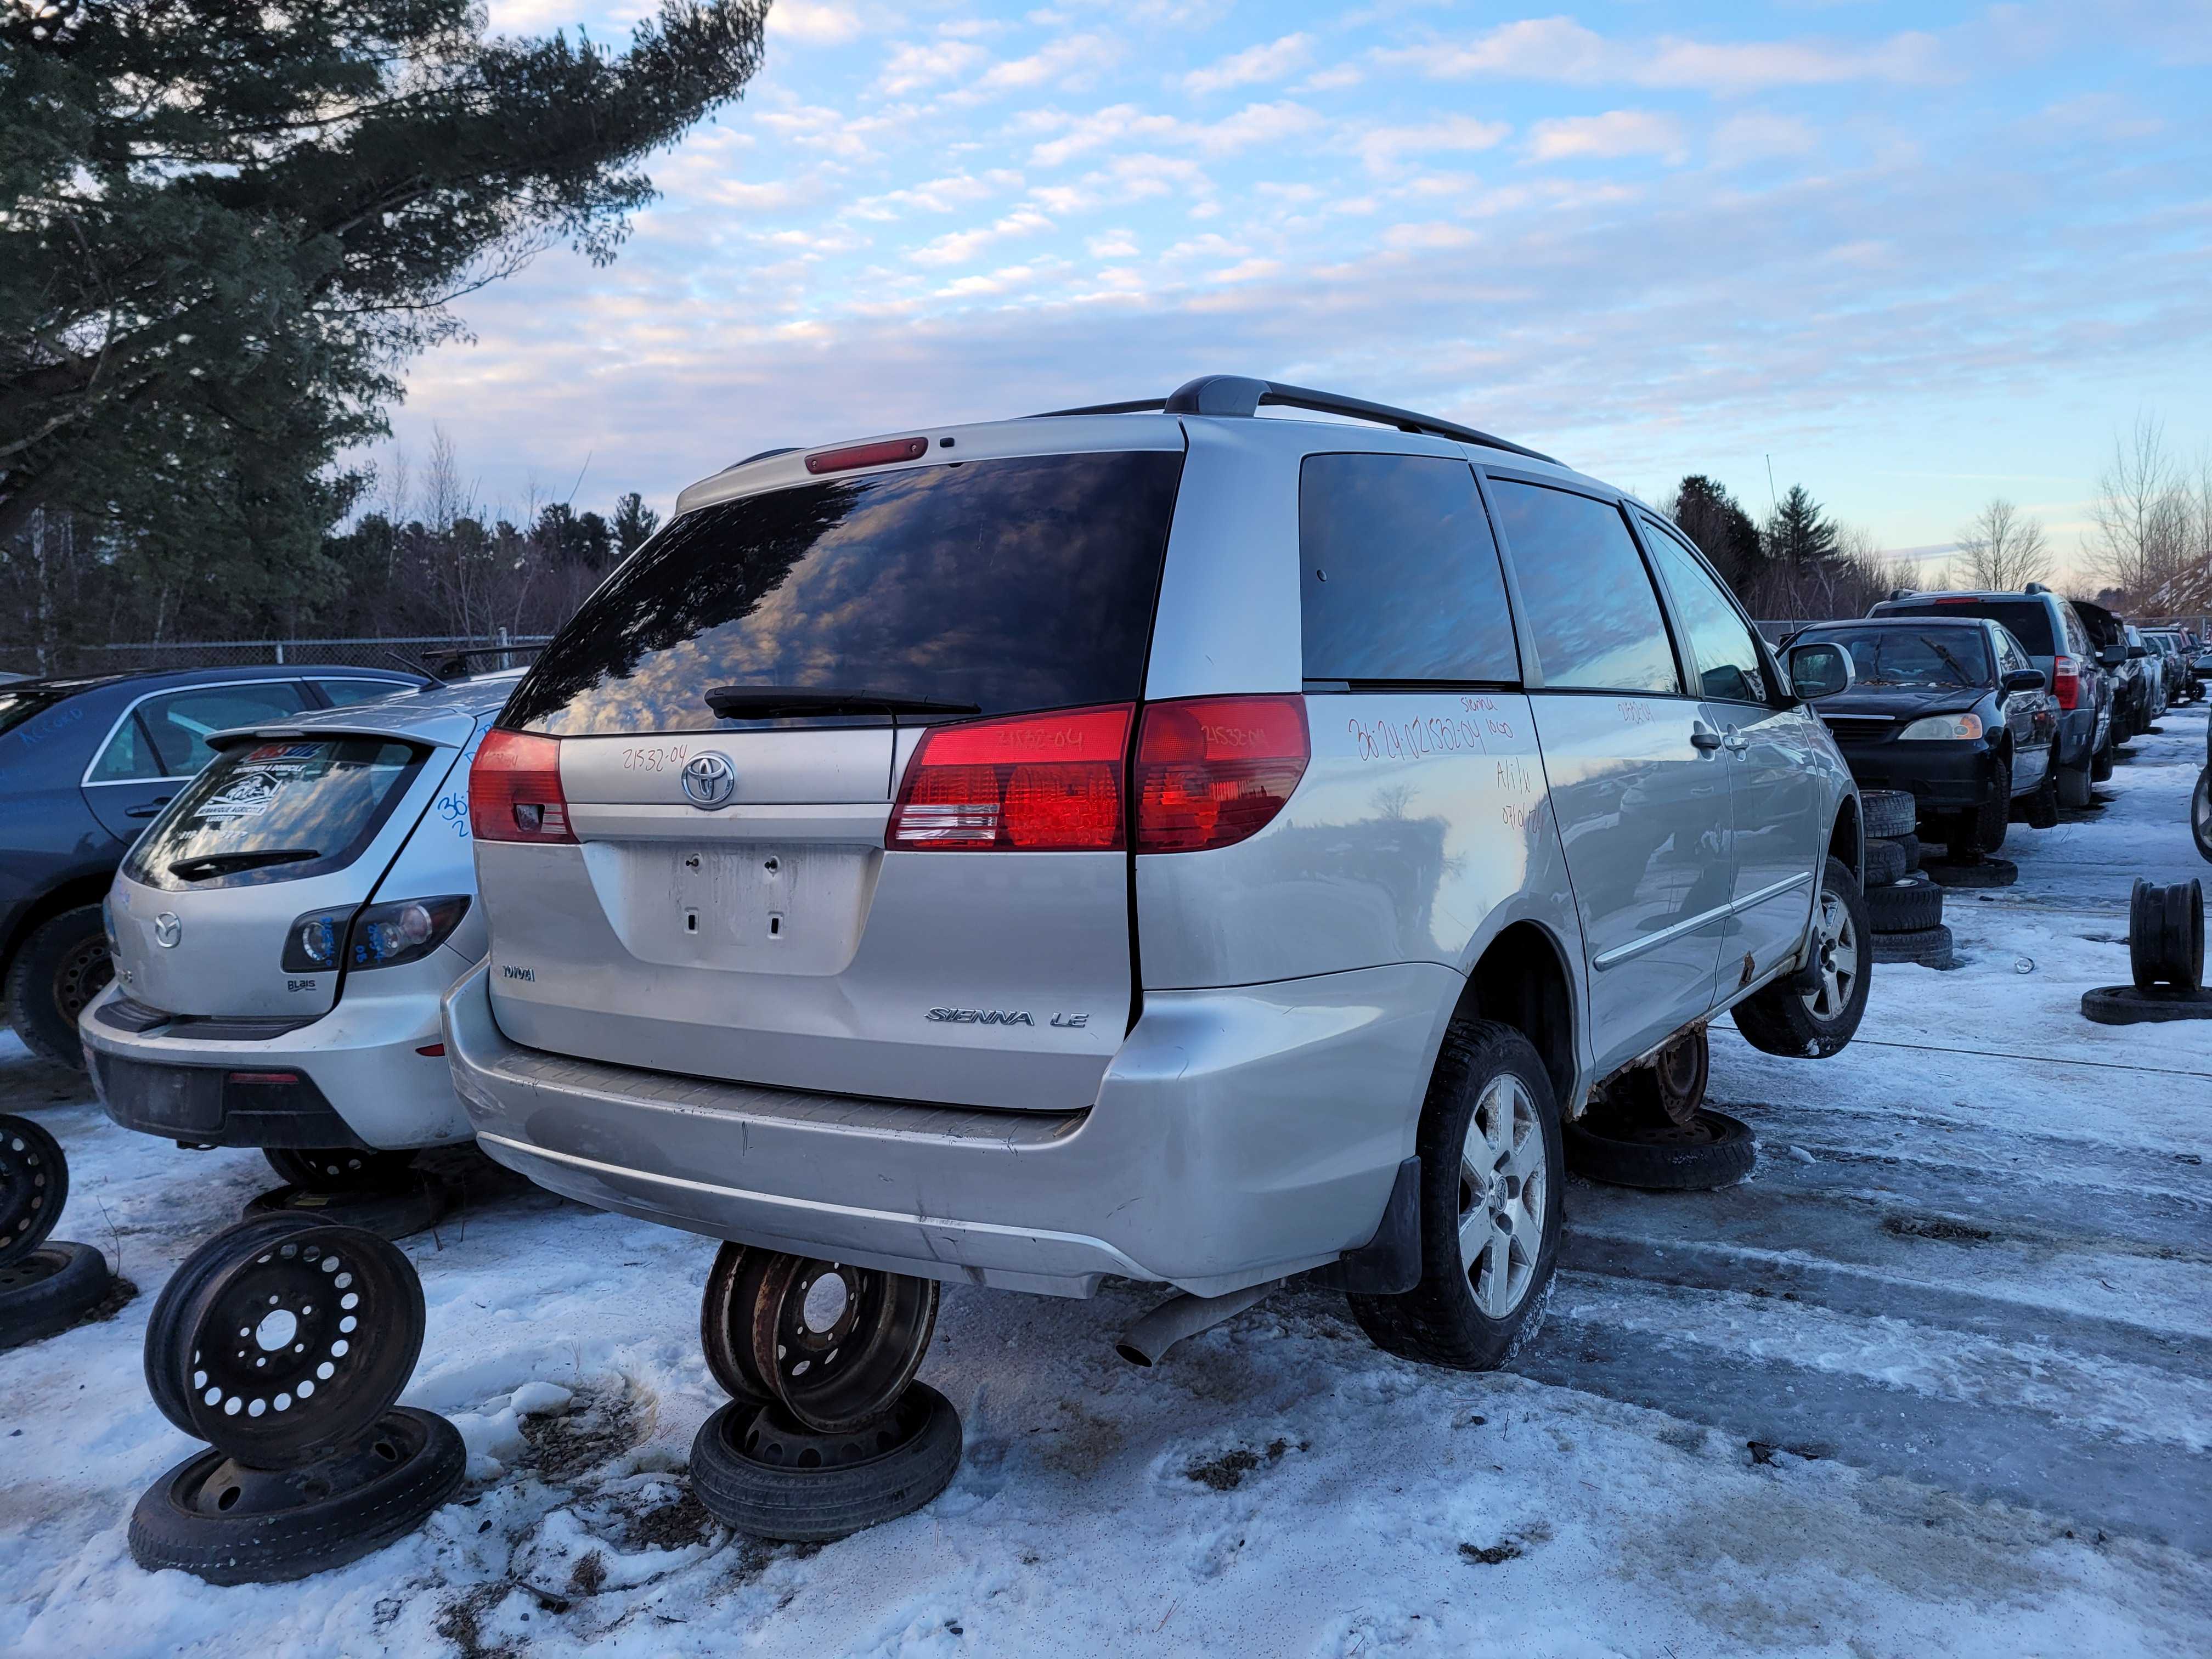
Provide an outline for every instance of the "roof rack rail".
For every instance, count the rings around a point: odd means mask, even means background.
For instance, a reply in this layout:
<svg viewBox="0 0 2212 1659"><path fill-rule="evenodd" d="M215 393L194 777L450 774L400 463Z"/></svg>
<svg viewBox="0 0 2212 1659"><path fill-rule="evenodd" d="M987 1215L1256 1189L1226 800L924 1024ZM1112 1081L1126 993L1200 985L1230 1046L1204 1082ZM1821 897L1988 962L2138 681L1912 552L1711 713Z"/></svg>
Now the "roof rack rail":
<svg viewBox="0 0 2212 1659"><path fill-rule="evenodd" d="M1240 376L1211 375L1191 380L1166 397L1044 411L1035 418L1153 411L1211 416L1251 416L1264 404L1356 417L1395 427L1401 431L1437 436L1511 453L1557 465L1555 458L1476 429L1419 413L1336 393Z"/></svg>

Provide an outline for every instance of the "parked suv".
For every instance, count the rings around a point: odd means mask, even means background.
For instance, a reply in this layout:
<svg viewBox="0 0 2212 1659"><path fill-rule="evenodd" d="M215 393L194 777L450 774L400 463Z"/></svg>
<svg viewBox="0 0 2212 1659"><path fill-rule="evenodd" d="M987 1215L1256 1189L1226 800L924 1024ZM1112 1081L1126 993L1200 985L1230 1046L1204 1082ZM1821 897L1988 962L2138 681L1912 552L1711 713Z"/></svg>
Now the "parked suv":
<svg viewBox="0 0 2212 1659"><path fill-rule="evenodd" d="M1985 617L2003 625L2028 653L2032 664L2044 673L2059 709L2053 762L2061 805L2075 808L2089 805L2092 779L2109 776L2112 763L2112 683L2100 665L2090 633L2072 604L2039 583L2031 583L2020 594L2003 591L1917 592L1901 590L1869 608L1869 616L1942 615Z"/></svg>
<svg viewBox="0 0 2212 1659"><path fill-rule="evenodd" d="M684 492L670 524L588 600L523 681L477 756L471 794L489 958L447 999L447 1046L481 1145L495 1159L584 1202L746 1244L919 1277L1081 1297L1112 1273L1212 1297L1320 1268L1387 1346L1447 1364L1494 1364L1545 1292L1561 1231L1562 1127L1598 1083L1725 1011L1769 1052L1827 1054L1849 1040L1865 1004L1870 956L1857 800L1847 769L1801 694L1844 689L1843 653L1806 647L1794 687L1693 546L1648 507L1528 449L1425 416L1259 381L1218 376L1156 401L756 457ZM1377 425L1253 418L1263 403L1362 416Z"/></svg>
<svg viewBox="0 0 2212 1659"><path fill-rule="evenodd" d="M467 823L467 759L520 676L511 672L214 737L217 757L155 819L125 860L105 903L117 977L83 1012L79 1027L93 1079L109 1115L123 1127L198 1146L259 1146L288 1182L313 1188L371 1184L396 1176L418 1148L469 1138L441 1044L438 1005L445 992L485 951Z"/></svg>
<svg viewBox="0 0 2212 1659"><path fill-rule="evenodd" d="M2001 848L2017 801L2023 816L2056 823L2056 798L2049 767L2057 712L2042 675L2006 628L1984 618L1916 615L1816 624L1793 635L1792 646L1826 641L1850 653L1855 682L1851 690L1821 702L1820 714L1836 737L1860 790L1905 790L1916 798L1923 835L1942 837L1954 858L1972 858Z"/></svg>
<svg viewBox="0 0 2212 1659"><path fill-rule="evenodd" d="M2163 672L2169 706L2179 706L2193 701L2200 695L2190 664L2185 638L2176 630L2161 627L2142 630L2144 642L2158 653L2159 664Z"/></svg>
<svg viewBox="0 0 2212 1659"><path fill-rule="evenodd" d="M19 680L0 688L0 963L13 1029L33 1053L74 1066L82 1064L76 1018L111 972L97 907L131 842L210 757L208 735L239 724L389 696L425 682L392 671L325 665L200 669L126 676Z"/></svg>

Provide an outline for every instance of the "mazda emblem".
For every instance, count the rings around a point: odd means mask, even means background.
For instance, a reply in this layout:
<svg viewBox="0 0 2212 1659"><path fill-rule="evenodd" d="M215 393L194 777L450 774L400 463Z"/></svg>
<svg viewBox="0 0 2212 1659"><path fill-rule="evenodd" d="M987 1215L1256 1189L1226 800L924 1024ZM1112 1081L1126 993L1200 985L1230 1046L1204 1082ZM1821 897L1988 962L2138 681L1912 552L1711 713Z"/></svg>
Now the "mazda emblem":
<svg viewBox="0 0 2212 1659"><path fill-rule="evenodd" d="M730 803L737 785L734 771L727 757L720 752L709 750L695 755L684 766L681 775L682 787L690 800L703 810L716 810Z"/></svg>
<svg viewBox="0 0 2212 1659"><path fill-rule="evenodd" d="M180 942L182 926L180 918L173 913L162 912L155 918L154 931L155 944L163 948L173 948Z"/></svg>

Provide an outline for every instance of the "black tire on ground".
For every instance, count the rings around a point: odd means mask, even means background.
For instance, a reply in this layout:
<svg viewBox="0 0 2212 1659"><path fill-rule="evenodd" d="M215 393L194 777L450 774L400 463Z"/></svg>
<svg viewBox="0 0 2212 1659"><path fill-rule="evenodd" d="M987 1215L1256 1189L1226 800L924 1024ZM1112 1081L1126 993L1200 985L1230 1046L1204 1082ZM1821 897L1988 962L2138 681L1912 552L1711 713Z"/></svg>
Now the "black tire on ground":
<svg viewBox="0 0 2212 1659"><path fill-rule="evenodd" d="M1886 887L1871 889L1865 893L1871 926L1876 934L1916 931L1936 926L1942 920L1944 890L1923 873Z"/></svg>
<svg viewBox="0 0 2212 1659"><path fill-rule="evenodd" d="M1943 925L1920 931L1873 935L1873 960L1884 963L1907 963L1941 968L1951 966L1954 957L1954 939L1950 929Z"/></svg>
<svg viewBox="0 0 2212 1659"><path fill-rule="evenodd" d="M289 1582L351 1562L410 1534L457 1490L465 1472L467 1452L456 1429L442 1417L414 1408L396 1408L378 1419L370 1435L323 1462L277 1473L241 1467L217 1449L205 1450L173 1468L142 1495L131 1516L127 1540L133 1559L150 1572L175 1567L216 1584Z"/></svg>
<svg viewBox="0 0 2212 1659"><path fill-rule="evenodd" d="M362 1228L392 1242L429 1230L443 1218L451 1205L451 1188L441 1177L419 1173L404 1185L392 1188L351 1191L315 1191L287 1185L265 1191L249 1200L241 1211L243 1219L282 1213L302 1216L319 1223Z"/></svg>
<svg viewBox="0 0 2212 1659"><path fill-rule="evenodd" d="M88 1244L55 1241L0 1267L0 1351L45 1339L70 1328L100 1303L114 1283L102 1253Z"/></svg>
<svg viewBox="0 0 2212 1659"><path fill-rule="evenodd" d="M693 1492L709 1514L734 1529L757 1537L793 1541L829 1542L910 1513L933 1500L950 1482L959 1463L963 1437L958 1415L942 1394L915 1381L886 1416L844 1435L826 1437L798 1428L773 1407L735 1400L709 1416L693 1441L690 1472Z"/></svg>
<svg viewBox="0 0 2212 1659"><path fill-rule="evenodd" d="M1699 1110L1689 1127L1670 1123L1628 1125L1610 1118L1586 1117L1567 1126L1565 1137L1571 1170L1592 1181L1650 1190L1710 1190L1735 1184L1749 1176L1756 1163L1755 1138L1748 1126L1731 1116L1708 1109Z"/></svg>
<svg viewBox="0 0 2212 1659"><path fill-rule="evenodd" d="M1948 838L1949 854L1954 860L1965 861L1999 850L2004 842L2011 812L2012 763L2009 757L2001 757L1994 768L1988 796L1978 807L1954 816Z"/></svg>
<svg viewBox="0 0 2212 1659"><path fill-rule="evenodd" d="M405 1184L417 1154L413 1150L380 1151L346 1148L325 1149L264 1147L263 1155L279 1178L289 1185L318 1192L347 1192L398 1188Z"/></svg>
<svg viewBox="0 0 2212 1659"><path fill-rule="evenodd" d="M1778 979L1736 1005L1731 1012L1739 1032L1754 1048L1781 1056L1826 1058L1843 1049L1856 1032L1867 1005L1874 933L1864 895L1841 860L1830 857L1825 863L1817 898L1816 939L1820 983L1811 992L1798 989L1794 975ZM1843 972L1846 943L1851 957L1848 977Z"/></svg>
<svg viewBox="0 0 2212 1659"><path fill-rule="evenodd" d="M2133 884L2130 896L2130 942L2132 982L2139 991L2164 986L2191 993L2202 988L2204 951L2203 894L2200 880L2158 886L2138 878Z"/></svg>
<svg viewBox="0 0 2212 1659"><path fill-rule="evenodd" d="M1915 798L1907 791L1877 790L1862 792L1861 799L1864 833L1872 837L1893 838L1913 834L1918 812Z"/></svg>
<svg viewBox="0 0 2212 1659"><path fill-rule="evenodd" d="M1352 1316L1376 1346L1402 1358L1461 1370L1489 1370L1503 1364L1540 1323L1559 1249L1565 1165L1560 1112L1550 1079L1533 1044L1519 1030L1496 1021L1455 1020L1444 1037L1416 1134L1420 1168L1421 1279L1400 1295L1348 1295Z"/></svg>
<svg viewBox="0 0 2212 1659"><path fill-rule="evenodd" d="M2110 779L2113 772L2115 743L2109 732L2106 746L2092 754L2090 768L2090 776L2093 781L2105 781Z"/></svg>
<svg viewBox="0 0 2212 1659"><path fill-rule="evenodd" d="M2000 858L1984 858L1970 863L1945 863L1929 866L1927 873L1936 882L1947 888L1992 889L2010 886L2017 882L2019 866L2012 861Z"/></svg>
<svg viewBox="0 0 2212 1659"><path fill-rule="evenodd" d="M84 1063L76 1024L77 1014L112 979L113 970L99 907L94 904L66 911L41 924L23 944L9 969L4 987L10 1024L27 1048L40 1057L82 1070Z"/></svg>
<svg viewBox="0 0 2212 1659"><path fill-rule="evenodd" d="M2093 804L2090 770L2087 768L2057 768L2055 773L2057 798L2061 807L2071 810L2086 809Z"/></svg>
<svg viewBox="0 0 2212 1659"><path fill-rule="evenodd" d="M1893 838L1895 844L1904 849L1906 863L1905 874L1921 867L1923 848L1917 835L1907 835Z"/></svg>
<svg viewBox="0 0 2212 1659"><path fill-rule="evenodd" d="M2191 807L2191 820L2192 836L2201 858L2212 863L2212 765L2201 769L2192 793Z"/></svg>
<svg viewBox="0 0 2212 1659"><path fill-rule="evenodd" d="M42 1245L64 1212L69 1188L66 1162L58 1141L42 1126L27 1117L0 1115L0 1267L24 1258Z"/></svg>
<svg viewBox="0 0 2212 1659"><path fill-rule="evenodd" d="M2080 1007L2084 1017L2094 1023L2116 1025L2212 1018L2212 991L2200 989L2191 994L2162 987L2144 992L2130 984L2094 988L2082 995Z"/></svg>
<svg viewBox="0 0 2212 1659"><path fill-rule="evenodd" d="M1862 876L1862 885L1868 889L1887 885L1902 878L1908 872L1905 849L1898 840L1869 839L1866 844L1865 867Z"/></svg>

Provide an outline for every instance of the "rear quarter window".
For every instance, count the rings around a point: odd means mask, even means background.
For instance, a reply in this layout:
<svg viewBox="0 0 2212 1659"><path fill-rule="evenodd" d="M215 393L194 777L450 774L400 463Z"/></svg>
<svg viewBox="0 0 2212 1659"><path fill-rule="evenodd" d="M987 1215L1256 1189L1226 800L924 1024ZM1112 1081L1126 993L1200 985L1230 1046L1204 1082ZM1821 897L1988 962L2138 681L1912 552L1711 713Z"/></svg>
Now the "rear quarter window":
<svg viewBox="0 0 2212 1659"><path fill-rule="evenodd" d="M1937 617L1972 617L1990 619L2007 628L2033 655L2049 657L2057 654L2049 606L2034 599L1979 600L1934 600L1884 604L1875 607L1875 613L1883 616L1927 616Z"/></svg>
<svg viewBox="0 0 2212 1659"><path fill-rule="evenodd" d="M1445 458L1360 453L1309 456L1302 465L1299 501L1304 676L1313 680L1513 683L1519 679L1519 662L1498 554L1468 465Z"/></svg>
<svg viewBox="0 0 2212 1659"><path fill-rule="evenodd" d="M386 738L351 738L252 743L229 747L185 787L132 848L124 873L143 885L171 890L198 890L297 879L344 867L360 855L401 800L428 752L420 746Z"/></svg>
<svg viewBox="0 0 2212 1659"><path fill-rule="evenodd" d="M787 488L698 508L674 520L586 602L520 684L500 724L557 735L718 729L703 693L728 685L872 691L971 707L985 714L1130 700L1139 696L1159 574L1183 459L1181 452L1104 452L947 464Z"/></svg>

